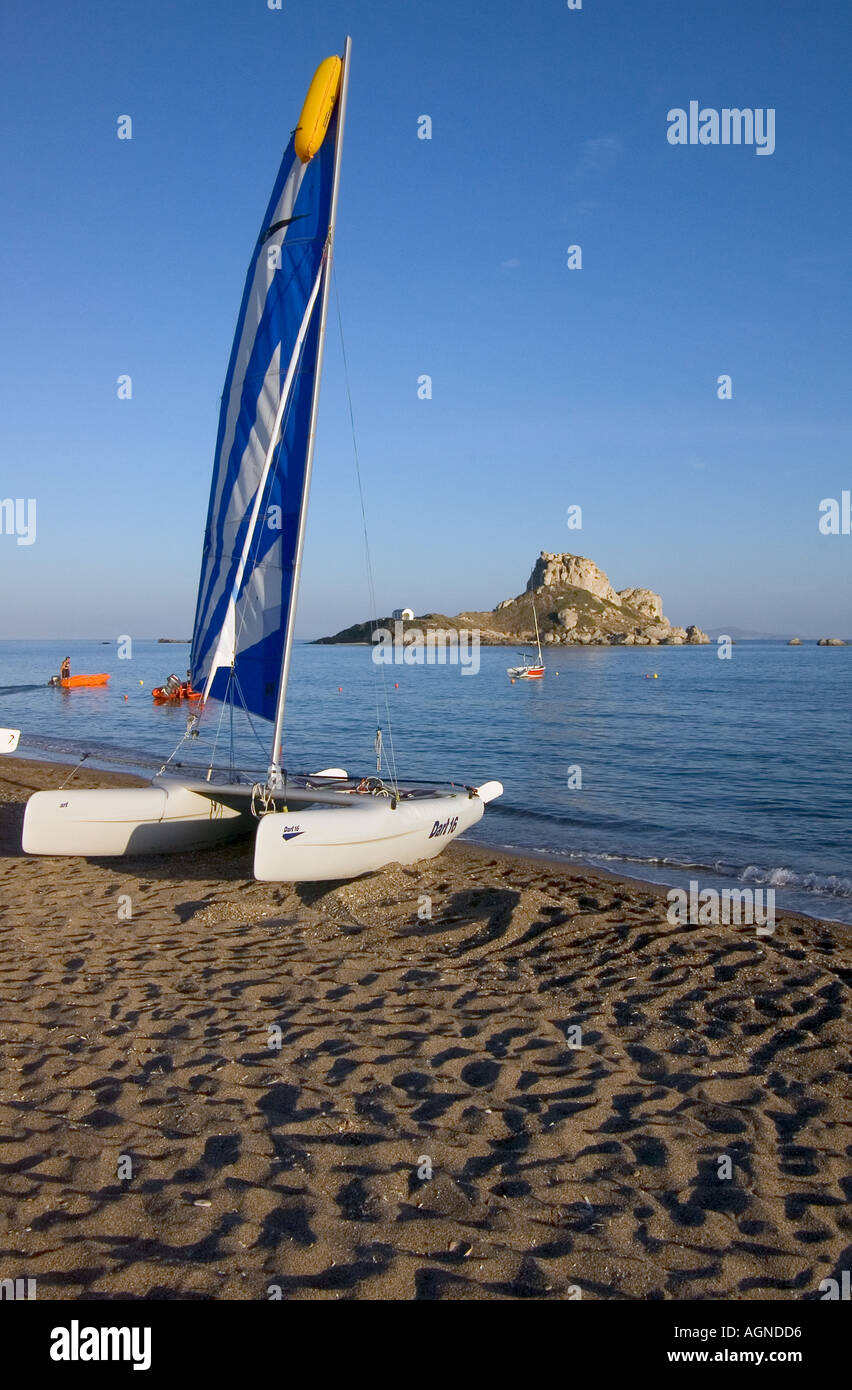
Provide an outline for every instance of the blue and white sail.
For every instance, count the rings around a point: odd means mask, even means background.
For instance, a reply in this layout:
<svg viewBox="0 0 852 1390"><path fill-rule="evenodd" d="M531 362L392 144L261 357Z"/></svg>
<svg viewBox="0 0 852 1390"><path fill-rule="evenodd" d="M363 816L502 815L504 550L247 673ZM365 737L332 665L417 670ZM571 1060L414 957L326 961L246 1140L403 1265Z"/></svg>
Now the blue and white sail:
<svg viewBox="0 0 852 1390"><path fill-rule="evenodd" d="M297 154L295 133L284 155L248 271L222 399L192 645L191 670L194 687L217 699L228 695L252 713L271 720L275 718L285 646L291 633L298 564L321 358L325 284L330 264L330 226L334 211L339 112L335 106L319 151L306 161Z"/></svg>

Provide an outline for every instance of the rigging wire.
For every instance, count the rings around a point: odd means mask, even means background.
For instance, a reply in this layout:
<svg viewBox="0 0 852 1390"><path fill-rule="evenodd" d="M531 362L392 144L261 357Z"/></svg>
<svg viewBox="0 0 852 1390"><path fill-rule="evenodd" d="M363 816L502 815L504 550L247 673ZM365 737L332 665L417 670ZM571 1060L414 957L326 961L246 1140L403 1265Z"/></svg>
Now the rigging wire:
<svg viewBox="0 0 852 1390"><path fill-rule="evenodd" d="M235 686L238 696L252 733L258 744L265 757L269 749L263 742L256 729L246 702L236 671L234 671L233 675Z"/></svg>
<svg viewBox="0 0 852 1390"><path fill-rule="evenodd" d="M71 771L61 785L59 789L62 790L76 773L86 760L89 758L90 754L88 751L84 751L75 767L73 767Z"/></svg>
<svg viewBox="0 0 852 1390"><path fill-rule="evenodd" d="M364 495L361 474L347 357L345 346L340 299L336 269L333 265L332 270L345 385L351 430L358 490L363 529L372 632L373 637L378 625L378 616ZM383 663L381 669L381 680L385 709L390 753L387 760L388 772L395 790L399 790L386 674ZM376 705L377 738L376 757L381 758L382 748L378 688L374 672L374 693Z"/></svg>
<svg viewBox="0 0 852 1390"><path fill-rule="evenodd" d="M208 779L212 772L221 729L221 727L227 705L227 697L228 691L226 688L226 696L222 703L219 719L217 726L210 757L211 761L208 771ZM228 689L230 688L230 680L229 678Z"/></svg>

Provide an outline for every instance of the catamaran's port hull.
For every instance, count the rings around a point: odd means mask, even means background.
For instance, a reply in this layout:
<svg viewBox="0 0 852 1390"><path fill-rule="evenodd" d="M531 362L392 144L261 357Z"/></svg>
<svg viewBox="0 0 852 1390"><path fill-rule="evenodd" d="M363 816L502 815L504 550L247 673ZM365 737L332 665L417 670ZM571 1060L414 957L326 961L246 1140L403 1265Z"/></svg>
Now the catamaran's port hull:
<svg viewBox="0 0 852 1390"><path fill-rule="evenodd" d="M256 825L247 800L241 805L229 805L208 796L198 794L178 784L163 786L35 792L26 805L21 845L26 853L43 855L97 857L170 853L211 846L249 831Z"/></svg>

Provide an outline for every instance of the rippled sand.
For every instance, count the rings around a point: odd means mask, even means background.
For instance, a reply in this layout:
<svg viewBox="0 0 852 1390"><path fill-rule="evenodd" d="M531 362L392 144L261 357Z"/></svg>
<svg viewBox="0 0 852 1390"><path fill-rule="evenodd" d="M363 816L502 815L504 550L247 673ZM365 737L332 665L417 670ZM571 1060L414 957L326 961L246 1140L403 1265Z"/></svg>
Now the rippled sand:
<svg viewBox="0 0 852 1390"><path fill-rule="evenodd" d="M842 926L785 916L772 937L756 938L752 929L673 927L665 921L664 892L632 882L461 846L418 869L394 869L348 884L274 888L251 879L251 840L202 854L96 862L24 858L19 849L23 800L35 785L58 785L69 771L15 759L0 767L0 1278L37 1277L39 1299L132 1297L241 1298L293 1297L430 1298L819 1298L819 1281L850 1265L849 934ZM132 780L76 774L78 786ZM718 1176L724 1155L731 1159L731 1180ZM130 898L131 921L120 917L122 895Z"/></svg>

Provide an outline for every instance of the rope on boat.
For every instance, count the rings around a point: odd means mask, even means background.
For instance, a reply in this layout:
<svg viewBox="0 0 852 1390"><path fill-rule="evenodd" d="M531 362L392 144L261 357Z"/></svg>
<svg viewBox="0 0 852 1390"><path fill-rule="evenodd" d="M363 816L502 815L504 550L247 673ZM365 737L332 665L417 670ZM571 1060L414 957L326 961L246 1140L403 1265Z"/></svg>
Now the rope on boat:
<svg viewBox="0 0 852 1390"><path fill-rule="evenodd" d="M233 676L233 671L232 669L226 691L225 698L222 703L218 722L212 748L210 765L208 769L207 780L209 781L211 776L223 720L228 701L228 697Z"/></svg>
<svg viewBox="0 0 852 1390"><path fill-rule="evenodd" d="M267 783L256 782L252 787L251 813L256 819L260 819L264 816L276 810L274 796Z"/></svg>
<svg viewBox="0 0 852 1390"><path fill-rule="evenodd" d="M89 752L84 752L81 756L76 766L71 771L68 776L58 789L63 789L80 768L85 761L90 756Z"/></svg>

